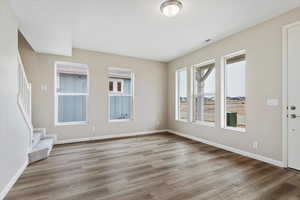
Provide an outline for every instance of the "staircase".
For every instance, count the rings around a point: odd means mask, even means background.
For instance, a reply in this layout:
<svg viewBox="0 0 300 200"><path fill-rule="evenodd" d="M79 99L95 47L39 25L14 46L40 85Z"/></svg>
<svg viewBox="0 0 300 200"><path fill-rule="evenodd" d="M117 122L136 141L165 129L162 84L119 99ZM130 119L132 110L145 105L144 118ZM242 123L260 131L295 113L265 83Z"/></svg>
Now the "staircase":
<svg viewBox="0 0 300 200"><path fill-rule="evenodd" d="M51 151L56 140L56 136L54 135L46 135L46 129L42 128L43 129L34 129L33 134L32 142L32 146L28 156L29 156L29 163L32 163L46 158L49 157Z"/></svg>
<svg viewBox="0 0 300 200"><path fill-rule="evenodd" d="M31 85L28 81L21 59L20 54L18 57L19 68L18 69L18 104L23 117L27 125L30 132L30 136L29 151L28 158L29 156L29 164L40 160L45 159L49 156L53 146L56 140L56 135L46 135L46 129L42 128L34 129L32 125L31 109Z"/></svg>

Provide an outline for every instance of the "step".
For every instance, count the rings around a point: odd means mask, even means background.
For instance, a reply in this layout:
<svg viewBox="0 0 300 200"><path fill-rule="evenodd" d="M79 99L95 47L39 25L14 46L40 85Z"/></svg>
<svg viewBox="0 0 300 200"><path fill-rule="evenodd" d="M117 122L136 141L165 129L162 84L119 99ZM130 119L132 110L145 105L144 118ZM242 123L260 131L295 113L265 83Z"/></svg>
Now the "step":
<svg viewBox="0 0 300 200"><path fill-rule="evenodd" d="M35 147L39 142L42 138L43 137L43 133L39 132L34 132L32 140L32 147Z"/></svg>
<svg viewBox="0 0 300 200"><path fill-rule="evenodd" d="M40 160L45 159L49 156L52 149L55 141L53 137L47 137L43 139L42 139L34 146L29 154L29 163L32 163Z"/></svg>

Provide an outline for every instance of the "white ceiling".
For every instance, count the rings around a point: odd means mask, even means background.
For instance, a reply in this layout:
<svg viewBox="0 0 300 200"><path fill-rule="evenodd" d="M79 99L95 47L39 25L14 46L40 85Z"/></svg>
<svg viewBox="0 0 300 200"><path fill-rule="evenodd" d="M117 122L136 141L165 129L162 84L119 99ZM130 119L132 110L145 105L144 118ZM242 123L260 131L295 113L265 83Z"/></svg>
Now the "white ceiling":
<svg viewBox="0 0 300 200"><path fill-rule="evenodd" d="M10 0L20 22L20 29L35 50L39 52L66 55L72 55L72 47L98 51L154 60L161 61L168 61L206 45L205 40L209 38L215 41L276 16L289 10L300 6L300 0L182 0L183 10L179 15L173 18L168 18L162 15L159 8L163 0Z"/></svg>

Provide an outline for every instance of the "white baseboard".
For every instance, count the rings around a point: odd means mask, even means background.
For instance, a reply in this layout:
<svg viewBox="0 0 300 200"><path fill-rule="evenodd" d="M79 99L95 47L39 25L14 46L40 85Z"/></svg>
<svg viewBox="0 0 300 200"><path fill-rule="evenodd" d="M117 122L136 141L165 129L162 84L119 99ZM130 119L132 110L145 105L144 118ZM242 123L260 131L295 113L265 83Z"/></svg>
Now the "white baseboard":
<svg viewBox="0 0 300 200"><path fill-rule="evenodd" d="M90 141L99 140L111 139L122 138L130 137L135 136L148 135L157 133L168 132L168 130L166 129L164 130L158 130L148 131L132 133L127 133L111 135L106 135L91 137L87 138L71 139L63 140L59 140L54 144L65 144L74 143Z"/></svg>
<svg viewBox="0 0 300 200"><path fill-rule="evenodd" d="M210 145L215 147L229 151L235 153L248 157L265 162L279 167L284 167L283 162L266 157L256 154L248 152L238 149L224 145L209 141L205 139L200 138L190 135L186 134L171 130L168 130L168 132L176 135L190 139L196 141Z"/></svg>
<svg viewBox="0 0 300 200"><path fill-rule="evenodd" d="M2 191L0 191L0 200L4 199L5 197L11 189L18 179L22 174L26 168L28 164L28 159L26 159L26 161L24 163L19 169L16 173L11 179L7 185L6 185Z"/></svg>

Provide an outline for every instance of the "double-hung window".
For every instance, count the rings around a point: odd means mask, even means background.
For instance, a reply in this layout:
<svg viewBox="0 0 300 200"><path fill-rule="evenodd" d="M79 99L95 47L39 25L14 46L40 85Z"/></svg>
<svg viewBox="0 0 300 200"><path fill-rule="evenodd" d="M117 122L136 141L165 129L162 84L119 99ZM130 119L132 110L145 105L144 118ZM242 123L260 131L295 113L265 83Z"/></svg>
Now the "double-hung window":
<svg viewBox="0 0 300 200"><path fill-rule="evenodd" d="M215 121L215 60L211 60L198 65L197 65L192 68L193 72L193 122L210 125L214 125Z"/></svg>
<svg viewBox="0 0 300 200"><path fill-rule="evenodd" d="M56 83L55 92L55 121L56 125L64 125L83 124L87 124L87 113L88 89L88 68L86 65L71 63L57 62L55 70L55 79Z"/></svg>
<svg viewBox="0 0 300 200"><path fill-rule="evenodd" d="M176 120L183 121L188 121L189 112L188 97L188 85L187 68L182 68L176 71Z"/></svg>
<svg viewBox="0 0 300 200"><path fill-rule="evenodd" d="M109 95L109 121L125 121L132 120L133 118L133 99L134 73L127 69L119 68L109 68L108 79L109 87L108 91Z"/></svg>
<svg viewBox="0 0 300 200"><path fill-rule="evenodd" d="M224 61L223 65L224 67L223 72L224 80L222 84L224 85L223 90L223 121L223 128L227 128L239 131L245 131L246 127L246 51L239 51L241 52L234 53L224 57Z"/></svg>

